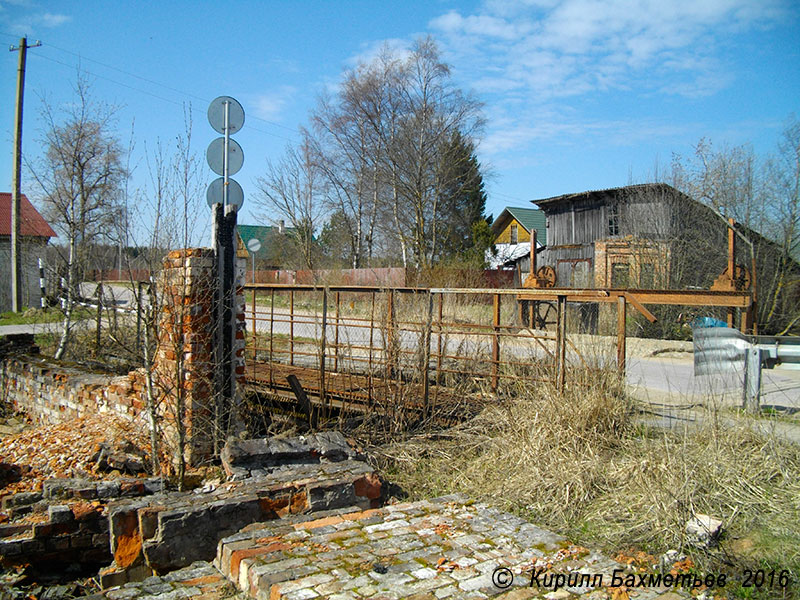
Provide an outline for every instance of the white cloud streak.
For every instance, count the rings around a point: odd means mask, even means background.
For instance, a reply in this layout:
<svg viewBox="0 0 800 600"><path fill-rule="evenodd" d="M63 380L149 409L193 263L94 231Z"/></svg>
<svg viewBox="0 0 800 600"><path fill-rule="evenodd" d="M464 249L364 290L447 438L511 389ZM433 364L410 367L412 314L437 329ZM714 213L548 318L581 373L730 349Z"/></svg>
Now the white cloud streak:
<svg viewBox="0 0 800 600"><path fill-rule="evenodd" d="M251 102L254 107L256 115L260 118L271 121L280 121L284 111L291 103L297 93L296 87L286 85L271 91L256 95L252 97Z"/></svg>
<svg viewBox="0 0 800 600"><path fill-rule="evenodd" d="M577 116L569 114L568 100L606 93L635 93L645 97L654 94L699 98L714 94L732 84L733 77L726 68L724 49L738 33L772 26L789 14L782 0L560 0L487 0L474 15L452 10L431 20L429 26L441 41L460 79L484 96L490 111L489 129L480 149L489 154L527 147L533 140L619 130L635 133L636 128L625 124L582 123ZM542 122L542 114L556 124L545 127L529 125ZM656 126L646 126L645 131L666 133Z"/></svg>
<svg viewBox="0 0 800 600"><path fill-rule="evenodd" d="M59 14L46 13L40 16L41 23L45 27L52 28L57 27L71 21L72 17L67 15Z"/></svg>

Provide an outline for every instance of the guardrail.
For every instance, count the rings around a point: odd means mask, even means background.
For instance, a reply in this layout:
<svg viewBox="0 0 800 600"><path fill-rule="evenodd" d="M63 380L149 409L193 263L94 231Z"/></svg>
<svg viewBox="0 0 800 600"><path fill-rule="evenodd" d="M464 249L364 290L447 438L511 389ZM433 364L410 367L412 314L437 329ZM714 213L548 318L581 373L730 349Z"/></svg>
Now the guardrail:
<svg viewBox="0 0 800 600"><path fill-rule="evenodd" d="M762 336L746 335L734 329L726 327L702 327L693 329L694 361L694 374L698 376L729 372L738 372L743 374L742 402L745 409L751 412L758 411L760 404L762 368L773 368L777 366L786 366L790 368L800 368L800 338L788 336Z"/></svg>

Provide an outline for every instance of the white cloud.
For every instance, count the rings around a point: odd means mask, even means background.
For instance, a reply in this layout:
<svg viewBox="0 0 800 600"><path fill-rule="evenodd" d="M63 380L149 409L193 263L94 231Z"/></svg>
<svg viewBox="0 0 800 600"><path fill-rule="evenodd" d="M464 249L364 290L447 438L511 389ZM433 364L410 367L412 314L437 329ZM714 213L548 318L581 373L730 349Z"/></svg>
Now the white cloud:
<svg viewBox="0 0 800 600"><path fill-rule="evenodd" d="M479 35L509 40L514 40L527 33L529 29L528 23L515 24L501 18L485 15L462 17L457 11L452 11L431 21L430 26L446 32L460 32L469 35Z"/></svg>
<svg viewBox="0 0 800 600"><path fill-rule="evenodd" d="M297 91L295 87L286 85L268 92L256 95L252 97L251 102L254 108L256 114L259 118L271 121L279 121L285 109L289 106Z"/></svg>
<svg viewBox="0 0 800 600"><path fill-rule="evenodd" d="M384 49L388 49L389 53L396 58L403 59L407 57L410 53L411 42L407 39L393 38L388 38L381 40L362 44L361 50L346 61L347 66L353 68L361 64L368 64L381 55Z"/></svg>
<svg viewBox="0 0 800 600"><path fill-rule="evenodd" d="M7 30L20 35L34 34L42 28L52 28L59 27L71 21L72 17L68 15L48 12L40 12L39 4L28 0L1 0L0 5L0 26Z"/></svg>
<svg viewBox="0 0 800 600"><path fill-rule="evenodd" d="M42 25L49 28L57 27L72 20L72 17L67 15L47 13L40 16L40 18Z"/></svg>
<svg viewBox="0 0 800 600"><path fill-rule="evenodd" d="M472 86L485 97L490 118L487 134L480 149L489 154L527 148L533 141L546 137L550 139L623 131L623 139L639 138L638 131L657 132L658 126L621 122L605 127L599 122L565 118L566 99L603 94L635 94L644 98L657 93L695 98L712 95L731 85L734 79L722 48L731 43L740 32L773 26L789 13L784 0L524 0L516 2L488 0L473 14L452 10L429 21L429 27L437 36L463 84ZM553 124L548 127L537 126L544 111Z"/></svg>

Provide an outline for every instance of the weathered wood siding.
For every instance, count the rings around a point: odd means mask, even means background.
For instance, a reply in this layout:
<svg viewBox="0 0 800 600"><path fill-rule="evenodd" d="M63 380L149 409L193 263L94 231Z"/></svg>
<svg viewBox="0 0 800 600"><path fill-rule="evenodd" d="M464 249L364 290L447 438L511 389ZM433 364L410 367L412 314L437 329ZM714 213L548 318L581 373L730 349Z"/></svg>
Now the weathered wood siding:
<svg viewBox="0 0 800 600"><path fill-rule="evenodd" d="M594 272L595 240L622 238L629 236L654 240L672 240L685 226L681 200L665 190L635 190L623 195L618 193L596 194L573 198L552 206L543 206L547 219L547 248L538 255L537 265L550 265L556 270L558 286L573 287L594 287ZM615 214L615 227L610 222Z"/></svg>
<svg viewBox="0 0 800 600"><path fill-rule="evenodd" d="M579 201L563 206L554 207L552 212L547 211L547 233L548 247L555 247L566 245L593 243L594 239L606 236L607 224L603 205L598 202Z"/></svg>

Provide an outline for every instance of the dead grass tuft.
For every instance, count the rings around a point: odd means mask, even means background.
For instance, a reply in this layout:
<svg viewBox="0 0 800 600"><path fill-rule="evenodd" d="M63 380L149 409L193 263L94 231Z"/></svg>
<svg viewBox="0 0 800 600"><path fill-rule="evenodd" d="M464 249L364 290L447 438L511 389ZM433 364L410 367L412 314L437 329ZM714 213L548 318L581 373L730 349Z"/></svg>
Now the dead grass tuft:
<svg viewBox="0 0 800 600"><path fill-rule="evenodd" d="M800 446L754 430L745 422L707 418L704 424L682 431L667 431L638 425L633 405L621 394L614 392L613 378L595 375L593 383L558 394L549 386L522 386L507 400L490 406L470 422L443 433L422 435L382 447L379 453L389 476L415 499L459 491L510 510L583 543L599 544L612 550L633 546L661 554L672 547L695 555L708 566L755 565L792 569L797 582L800 548ZM684 533L685 523L693 513L706 513L721 519L726 533L717 548L704 553L690 547Z"/></svg>

